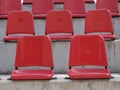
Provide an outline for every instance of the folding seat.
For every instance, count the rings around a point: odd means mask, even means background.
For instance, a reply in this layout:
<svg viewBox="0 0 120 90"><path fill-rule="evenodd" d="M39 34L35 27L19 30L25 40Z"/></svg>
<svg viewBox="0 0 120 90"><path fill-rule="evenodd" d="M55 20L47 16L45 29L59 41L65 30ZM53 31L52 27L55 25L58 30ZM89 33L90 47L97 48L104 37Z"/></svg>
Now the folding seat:
<svg viewBox="0 0 120 90"><path fill-rule="evenodd" d="M69 74L70 79L86 79L103 78L110 78L111 76L110 72L108 68L107 56L106 51L104 38L100 35L76 35L75 37L74 35L71 41L70 48L69 65L68 76Z"/></svg>
<svg viewBox="0 0 120 90"><path fill-rule="evenodd" d="M66 10L57 10L59 11L55 10L53 10L49 12L46 19L45 34L49 36L51 39L51 40L55 41L53 40L70 40L72 37L74 32L73 28L72 17L70 12Z"/></svg>
<svg viewBox="0 0 120 90"><path fill-rule="evenodd" d="M92 0L85 0L86 3L94 3L96 1Z"/></svg>
<svg viewBox="0 0 120 90"><path fill-rule="evenodd" d="M34 0L23 0L23 4L32 4Z"/></svg>
<svg viewBox="0 0 120 90"><path fill-rule="evenodd" d="M27 11L14 11L10 13L9 12L7 23L6 31L6 35L3 39L5 40L3 41L17 41L21 36L26 35L34 35L35 33L34 26L34 22L33 17L31 12Z"/></svg>
<svg viewBox="0 0 120 90"><path fill-rule="evenodd" d="M7 18L8 17L8 13L14 10L22 10L22 7L21 0L0 0L0 18Z"/></svg>
<svg viewBox="0 0 120 90"><path fill-rule="evenodd" d="M90 10L86 13L85 26L85 34L96 34L94 33L99 34L101 34L105 39L106 40L114 40L116 37L114 33L114 31L112 21L112 17L109 10L104 10L106 9L102 10Z"/></svg>
<svg viewBox="0 0 120 90"><path fill-rule="evenodd" d="M64 9L66 9L70 11L71 11L72 15L72 17L78 18L83 17L85 17L85 12L86 14L85 9L85 4L84 0L64 0Z"/></svg>
<svg viewBox="0 0 120 90"><path fill-rule="evenodd" d="M55 4L63 4L64 2L64 0L53 0Z"/></svg>
<svg viewBox="0 0 120 90"><path fill-rule="evenodd" d="M24 36L20 38L18 42L16 55L15 66L16 70L13 71L11 75L11 79L14 80L24 80L41 79L45 80L48 79L52 79L53 75L54 75L53 68L53 61L52 48L52 44L50 40L47 36ZM36 66L40 68L38 69L30 68L32 69L27 68L21 69L21 67L28 67L31 66L33 67ZM45 67L47 68L44 68Z"/></svg>
<svg viewBox="0 0 120 90"><path fill-rule="evenodd" d="M53 0L34 0L33 3L32 8L32 12L34 16L34 18L46 18L47 14L47 12L54 9Z"/></svg>
<svg viewBox="0 0 120 90"><path fill-rule="evenodd" d="M120 16L119 11L118 5L118 1L116 0L97 0L96 5L96 9L107 9L111 11L112 16Z"/></svg>

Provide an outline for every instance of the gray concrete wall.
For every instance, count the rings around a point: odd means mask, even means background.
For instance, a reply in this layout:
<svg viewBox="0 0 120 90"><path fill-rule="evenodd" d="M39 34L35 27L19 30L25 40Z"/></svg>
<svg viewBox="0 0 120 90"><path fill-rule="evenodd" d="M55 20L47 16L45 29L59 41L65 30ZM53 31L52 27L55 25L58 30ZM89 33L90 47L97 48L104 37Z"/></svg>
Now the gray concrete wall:
<svg viewBox="0 0 120 90"><path fill-rule="evenodd" d="M96 4L94 3L86 3L85 5L86 11L91 10L97 9L96 8Z"/></svg>
<svg viewBox="0 0 120 90"><path fill-rule="evenodd" d="M116 35L116 39L120 39L120 24L119 26L120 22L120 17L112 17L112 19L114 30L114 34Z"/></svg>
<svg viewBox="0 0 120 90"><path fill-rule="evenodd" d="M118 2L119 11L120 13L120 2Z"/></svg>
<svg viewBox="0 0 120 90"><path fill-rule="evenodd" d="M67 76L65 75L57 75L55 76L59 78L55 80L30 80L18 81L14 81L8 80L6 79L10 76L5 77L5 76L3 77L2 75L2 80L0 80L0 86L1 90L120 90L120 77L118 76L114 76L113 74L114 78L110 79L95 79L89 80L91 79L87 80L89 79L85 80L75 80L63 79Z"/></svg>
<svg viewBox="0 0 120 90"><path fill-rule="evenodd" d="M70 42L68 41L64 41L60 42L52 42L53 51L54 61L54 69L55 73L67 73L68 68L69 54L70 46ZM14 70L14 63L16 51L16 43L10 43L0 42L0 73L11 73L12 70ZM110 71L113 72L119 72L120 74L120 59L119 61L120 57L120 40L116 40L112 41L107 41L106 43L108 59L109 61L108 60Z"/></svg>

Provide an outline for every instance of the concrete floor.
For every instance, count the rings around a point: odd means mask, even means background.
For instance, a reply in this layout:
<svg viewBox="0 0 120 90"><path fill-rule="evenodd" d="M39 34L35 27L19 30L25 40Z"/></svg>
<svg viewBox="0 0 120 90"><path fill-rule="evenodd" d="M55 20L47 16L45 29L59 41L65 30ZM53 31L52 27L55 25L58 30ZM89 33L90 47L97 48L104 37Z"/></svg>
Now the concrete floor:
<svg viewBox="0 0 120 90"><path fill-rule="evenodd" d="M9 75L0 75L0 76L2 79L0 81L0 90L120 90L120 74L118 73L117 73L112 74L113 78L109 79L93 79L89 80L91 79L83 80L77 80L63 79L68 75L64 74L56 74L57 79L49 80L28 80L18 81L6 80L11 76Z"/></svg>

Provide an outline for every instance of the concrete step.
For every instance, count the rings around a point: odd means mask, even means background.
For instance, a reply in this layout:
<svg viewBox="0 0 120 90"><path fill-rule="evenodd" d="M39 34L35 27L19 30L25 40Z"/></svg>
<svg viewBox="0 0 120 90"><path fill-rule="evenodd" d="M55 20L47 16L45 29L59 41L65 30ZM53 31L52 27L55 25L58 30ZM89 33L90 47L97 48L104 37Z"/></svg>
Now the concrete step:
<svg viewBox="0 0 120 90"><path fill-rule="evenodd" d="M53 51L54 61L54 69L55 73L59 73L59 74L63 73L67 73L68 68L69 54L70 46L70 42L68 41L62 41L60 42L52 42ZM10 43L0 42L0 73L4 73L5 74L13 72L11 71L14 70L14 64L16 52L16 43ZM114 40L112 41L106 41L107 52L108 58L109 62L108 60L110 71L113 72L118 72L119 74L120 70L120 59L119 61L120 57L120 40Z"/></svg>
<svg viewBox="0 0 120 90"><path fill-rule="evenodd" d="M0 86L1 90L120 90L120 74L112 74L113 78L109 79L93 79L89 80L91 79L81 80L77 80L63 79L68 75L54 75L58 78L57 79L49 80L28 80L18 81L6 80L11 76L7 75L2 75L2 76L0 75L2 79L0 81Z"/></svg>

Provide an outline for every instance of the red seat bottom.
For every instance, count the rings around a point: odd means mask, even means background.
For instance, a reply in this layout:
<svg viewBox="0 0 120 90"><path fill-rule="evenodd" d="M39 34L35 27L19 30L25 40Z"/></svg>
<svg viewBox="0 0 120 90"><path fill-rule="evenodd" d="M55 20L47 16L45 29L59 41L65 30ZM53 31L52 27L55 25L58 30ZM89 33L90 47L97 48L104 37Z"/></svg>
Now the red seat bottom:
<svg viewBox="0 0 120 90"><path fill-rule="evenodd" d="M115 40L116 38L115 34L98 34L103 36L105 40ZM89 34L93 34L91 33L86 33Z"/></svg>
<svg viewBox="0 0 120 90"><path fill-rule="evenodd" d="M2 39L7 42L8 41L18 41L19 38L23 36L24 35L19 36L6 36ZM31 36L30 34L29 36ZM28 36L28 35L27 34L27 36Z"/></svg>
<svg viewBox="0 0 120 90"><path fill-rule="evenodd" d="M5 41L18 41L18 39L22 36L6 36L2 39Z"/></svg>
<svg viewBox="0 0 120 90"><path fill-rule="evenodd" d="M85 18L85 14L72 14L72 17L75 18Z"/></svg>
<svg viewBox="0 0 120 90"><path fill-rule="evenodd" d="M54 41L59 40L57 41L66 40L71 40L72 36L73 35L57 35L59 36L55 35L48 35L52 41Z"/></svg>
<svg viewBox="0 0 120 90"><path fill-rule="evenodd" d="M35 19L39 19L40 18L45 19L47 15L48 14L35 14L33 15Z"/></svg>
<svg viewBox="0 0 120 90"><path fill-rule="evenodd" d="M113 34L102 34L102 35L105 39L106 40L113 40L117 37Z"/></svg>
<svg viewBox="0 0 120 90"><path fill-rule="evenodd" d="M68 71L68 75L69 75L71 79L89 79L102 78L110 78L111 76L111 75L108 69L84 69L86 68L82 69L77 69L73 68L75 69L71 69Z"/></svg>
<svg viewBox="0 0 120 90"><path fill-rule="evenodd" d="M34 80L38 79L43 80L47 80L52 79L52 77L54 74L53 70L15 70L13 71L11 76L12 80Z"/></svg>

